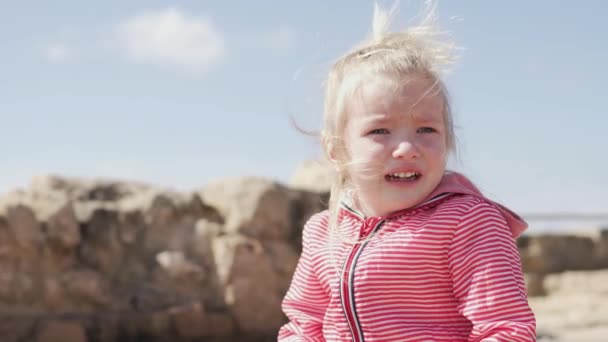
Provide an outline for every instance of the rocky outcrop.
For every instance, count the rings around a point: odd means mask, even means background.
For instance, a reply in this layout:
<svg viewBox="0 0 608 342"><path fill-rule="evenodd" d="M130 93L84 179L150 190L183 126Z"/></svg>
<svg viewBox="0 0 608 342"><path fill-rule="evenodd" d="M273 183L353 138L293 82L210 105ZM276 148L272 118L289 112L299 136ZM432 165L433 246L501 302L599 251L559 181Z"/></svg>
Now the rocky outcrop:
<svg viewBox="0 0 608 342"><path fill-rule="evenodd" d="M335 176L329 163L323 160L306 160L301 163L292 176L289 182L289 187L296 189L303 189L322 193L330 191L332 182Z"/></svg>
<svg viewBox="0 0 608 342"><path fill-rule="evenodd" d="M608 268L608 230L598 230L593 234L560 234L526 235L519 238L517 242L526 278L529 296L542 296L547 294L546 283L545 279L547 275L557 274L568 271L595 270Z"/></svg>
<svg viewBox="0 0 608 342"><path fill-rule="evenodd" d="M257 178L247 178L218 181L192 193L181 193L136 183L79 180L48 176L35 179L30 188L5 195L0 201L0 303L3 307L0 334L16 340L57 341L128 341L140 338L147 341L188 341L203 338L218 340L271 340L276 337L276 330L285 320L280 308L280 302L288 287L299 256L301 228L308 216L322 209L325 195L303 190L293 190L274 182Z"/></svg>

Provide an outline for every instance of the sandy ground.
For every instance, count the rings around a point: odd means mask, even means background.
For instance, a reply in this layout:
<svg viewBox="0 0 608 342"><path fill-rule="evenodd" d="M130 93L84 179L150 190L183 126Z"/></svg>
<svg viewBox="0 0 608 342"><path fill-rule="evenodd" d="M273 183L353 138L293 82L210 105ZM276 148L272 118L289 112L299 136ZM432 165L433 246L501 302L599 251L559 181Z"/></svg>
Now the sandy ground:
<svg viewBox="0 0 608 342"><path fill-rule="evenodd" d="M543 297L530 297L530 304L536 315L538 340L544 342L576 342L597 341L608 342L608 270L591 271L568 272L547 277L545 281L545 286L550 295Z"/></svg>

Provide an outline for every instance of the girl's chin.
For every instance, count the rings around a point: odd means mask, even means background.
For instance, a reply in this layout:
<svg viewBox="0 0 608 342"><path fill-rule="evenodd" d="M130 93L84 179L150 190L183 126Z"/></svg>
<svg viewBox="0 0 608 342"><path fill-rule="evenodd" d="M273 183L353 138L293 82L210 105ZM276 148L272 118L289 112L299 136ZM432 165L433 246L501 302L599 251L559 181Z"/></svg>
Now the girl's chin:
<svg viewBox="0 0 608 342"><path fill-rule="evenodd" d="M386 185L393 188L402 189L411 189L420 186L421 182L422 181L418 179L416 180L409 180L389 181L385 181L385 185Z"/></svg>
<svg viewBox="0 0 608 342"><path fill-rule="evenodd" d="M367 215L370 216L387 216L393 213L409 209L415 207L420 204L425 198L394 198L392 199L386 199L386 205L381 207L376 211L377 215Z"/></svg>

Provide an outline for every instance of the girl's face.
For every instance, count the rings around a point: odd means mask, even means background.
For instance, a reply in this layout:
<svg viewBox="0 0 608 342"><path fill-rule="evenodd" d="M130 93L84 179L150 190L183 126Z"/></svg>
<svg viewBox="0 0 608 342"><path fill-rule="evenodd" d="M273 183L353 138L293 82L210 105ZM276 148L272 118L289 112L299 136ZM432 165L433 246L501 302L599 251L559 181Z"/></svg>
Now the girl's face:
<svg viewBox="0 0 608 342"><path fill-rule="evenodd" d="M448 153L446 126L443 115L445 108L443 96L434 80L426 77L416 77L399 86L393 86L394 82L382 82L382 80L367 83L361 89L360 98L351 104L345 128L344 137L348 158L346 170L349 180L355 188L355 198L361 210L368 216L381 216L418 205L435 189L444 174Z"/></svg>

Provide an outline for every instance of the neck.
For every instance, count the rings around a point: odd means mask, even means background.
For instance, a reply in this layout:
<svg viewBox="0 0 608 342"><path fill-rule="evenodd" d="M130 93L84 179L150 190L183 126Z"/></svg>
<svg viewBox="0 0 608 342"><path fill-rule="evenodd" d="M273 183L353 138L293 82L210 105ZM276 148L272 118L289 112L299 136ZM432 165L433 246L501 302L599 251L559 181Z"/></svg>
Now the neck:
<svg viewBox="0 0 608 342"><path fill-rule="evenodd" d="M366 218L371 217L379 217L386 216L390 214L390 212L386 212L380 211L375 208L372 206L368 205L363 201L361 201L356 195L352 197L353 202L353 206L355 210L356 210Z"/></svg>

